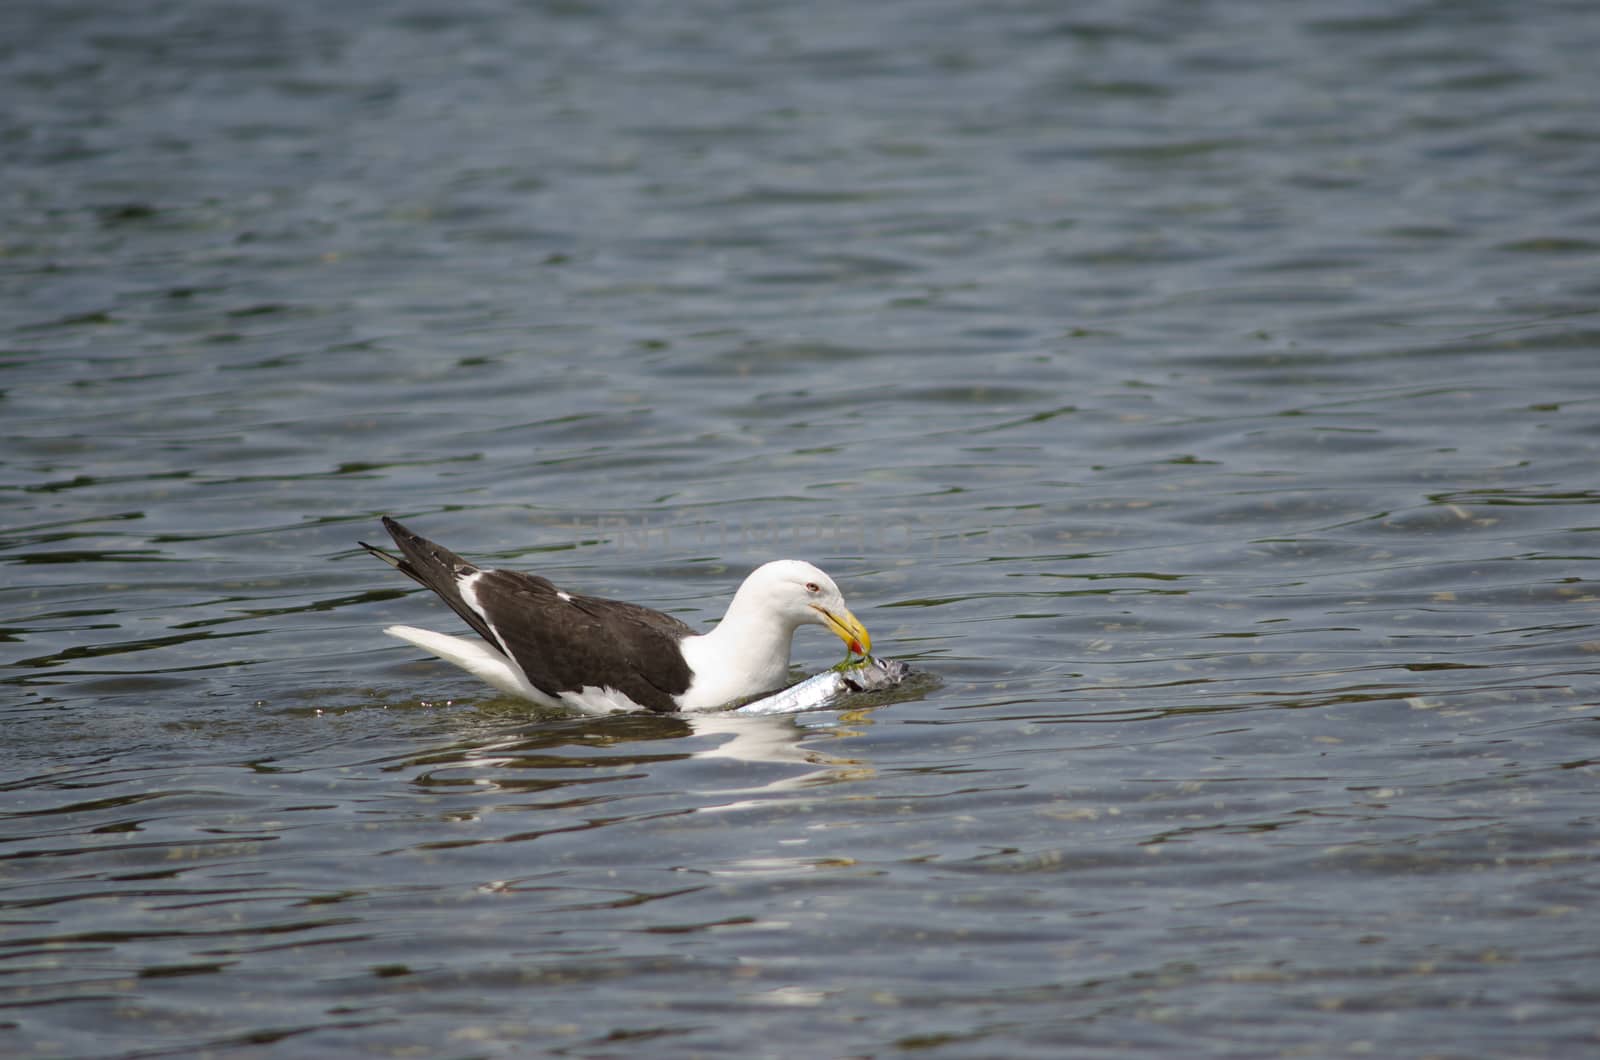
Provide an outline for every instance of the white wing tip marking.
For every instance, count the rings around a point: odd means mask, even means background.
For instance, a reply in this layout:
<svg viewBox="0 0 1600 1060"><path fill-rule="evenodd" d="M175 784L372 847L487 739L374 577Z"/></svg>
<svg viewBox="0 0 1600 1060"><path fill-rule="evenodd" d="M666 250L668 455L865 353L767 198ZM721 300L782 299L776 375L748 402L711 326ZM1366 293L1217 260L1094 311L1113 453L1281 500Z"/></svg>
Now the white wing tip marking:
<svg viewBox="0 0 1600 1060"><path fill-rule="evenodd" d="M478 570L458 580L457 590L465 603L480 617L494 636L498 648L509 656L509 652L506 648L504 639L495 623L478 599L476 584L489 570Z"/></svg>

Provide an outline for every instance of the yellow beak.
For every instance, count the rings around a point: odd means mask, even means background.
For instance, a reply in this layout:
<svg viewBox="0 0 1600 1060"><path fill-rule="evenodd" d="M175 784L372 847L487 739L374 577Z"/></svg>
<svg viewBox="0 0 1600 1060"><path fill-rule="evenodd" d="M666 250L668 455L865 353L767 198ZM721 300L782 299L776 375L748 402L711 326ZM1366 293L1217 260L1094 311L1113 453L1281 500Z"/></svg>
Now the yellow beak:
<svg viewBox="0 0 1600 1060"><path fill-rule="evenodd" d="M838 615L813 603L812 607L821 615L824 625L844 641L851 653L865 656L870 652L871 644L870 634L855 616L847 610Z"/></svg>

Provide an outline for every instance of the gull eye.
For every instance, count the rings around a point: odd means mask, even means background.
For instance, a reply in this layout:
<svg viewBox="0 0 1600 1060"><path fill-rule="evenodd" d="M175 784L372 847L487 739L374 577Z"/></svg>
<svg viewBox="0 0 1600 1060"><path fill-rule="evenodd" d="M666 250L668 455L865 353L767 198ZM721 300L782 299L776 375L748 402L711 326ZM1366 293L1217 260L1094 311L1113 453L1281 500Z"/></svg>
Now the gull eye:
<svg viewBox="0 0 1600 1060"><path fill-rule="evenodd" d="M804 588L810 593L814 594L820 592L820 586L814 582L806 582Z"/></svg>

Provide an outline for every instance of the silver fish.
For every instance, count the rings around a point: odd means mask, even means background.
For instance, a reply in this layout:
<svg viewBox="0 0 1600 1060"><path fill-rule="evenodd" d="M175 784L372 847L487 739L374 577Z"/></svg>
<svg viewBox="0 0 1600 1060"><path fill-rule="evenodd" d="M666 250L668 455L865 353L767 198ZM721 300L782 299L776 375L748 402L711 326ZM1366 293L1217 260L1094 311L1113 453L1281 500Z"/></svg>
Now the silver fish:
<svg viewBox="0 0 1600 1060"><path fill-rule="evenodd" d="M902 682L911 669L907 664L885 658L867 657L862 659L847 661L778 692L735 708L730 713L745 715L773 715L795 713L826 708L837 698L854 693L894 687Z"/></svg>

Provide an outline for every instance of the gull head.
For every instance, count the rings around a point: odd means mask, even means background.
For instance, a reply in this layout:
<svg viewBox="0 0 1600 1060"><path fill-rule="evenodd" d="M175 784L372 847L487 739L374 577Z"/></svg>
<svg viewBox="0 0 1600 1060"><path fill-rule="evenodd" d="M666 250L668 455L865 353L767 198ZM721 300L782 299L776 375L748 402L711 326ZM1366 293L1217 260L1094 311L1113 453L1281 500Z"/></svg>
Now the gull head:
<svg viewBox="0 0 1600 1060"><path fill-rule="evenodd" d="M866 629L848 608L835 582L823 571L810 563L793 559L768 562L752 573L741 588L739 595L751 594L761 606L778 616L793 628L808 624L824 626L840 638L852 654L864 655L871 651L871 639Z"/></svg>

